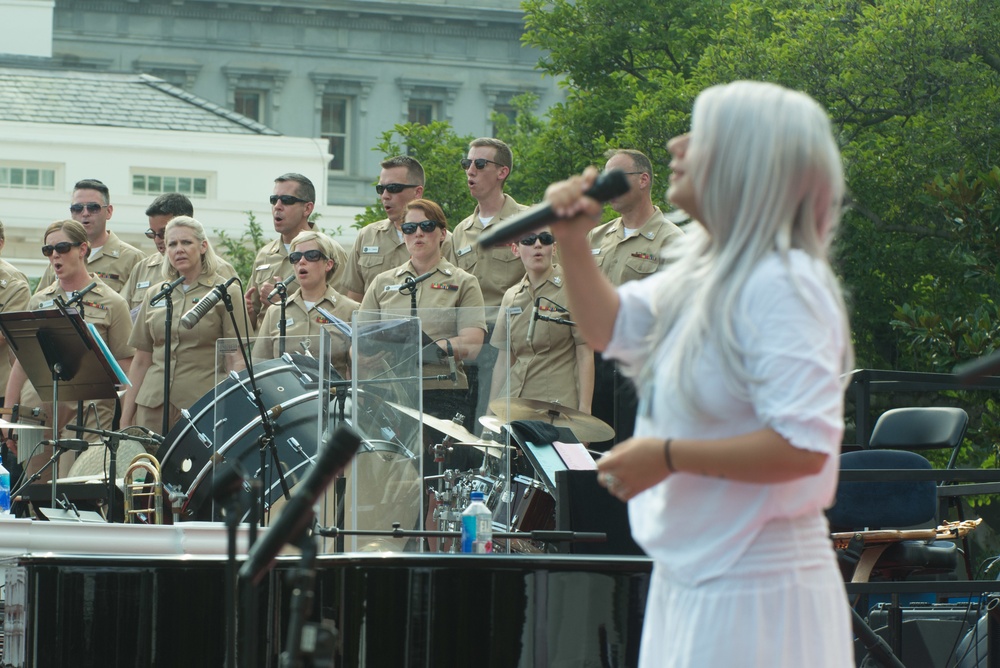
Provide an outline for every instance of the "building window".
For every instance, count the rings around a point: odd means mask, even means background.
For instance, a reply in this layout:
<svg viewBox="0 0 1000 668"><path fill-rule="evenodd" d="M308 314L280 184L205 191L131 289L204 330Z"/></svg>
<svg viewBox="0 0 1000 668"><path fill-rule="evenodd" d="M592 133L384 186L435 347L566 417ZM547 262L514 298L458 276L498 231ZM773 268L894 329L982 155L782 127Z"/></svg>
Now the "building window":
<svg viewBox="0 0 1000 668"><path fill-rule="evenodd" d="M143 196L156 196L166 193L181 193L191 198L206 199L208 195L210 176L156 174L146 173L133 173L132 194Z"/></svg>
<svg viewBox="0 0 1000 668"><path fill-rule="evenodd" d="M428 125L436 119L436 103L431 101L413 100L408 103L408 122L423 125Z"/></svg>
<svg viewBox="0 0 1000 668"><path fill-rule="evenodd" d="M234 94L234 111L243 115L255 121L264 123L264 115L266 91L243 89L237 89Z"/></svg>
<svg viewBox="0 0 1000 668"><path fill-rule="evenodd" d="M56 176L56 169L25 167L0 167L0 188L34 190L55 190Z"/></svg>
<svg viewBox="0 0 1000 668"><path fill-rule="evenodd" d="M346 171L348 145L350 98L345 96L325 95L322 102L320 125L321 137L328 141L328 151L332 156L328 167L332 171Z"/></svg>

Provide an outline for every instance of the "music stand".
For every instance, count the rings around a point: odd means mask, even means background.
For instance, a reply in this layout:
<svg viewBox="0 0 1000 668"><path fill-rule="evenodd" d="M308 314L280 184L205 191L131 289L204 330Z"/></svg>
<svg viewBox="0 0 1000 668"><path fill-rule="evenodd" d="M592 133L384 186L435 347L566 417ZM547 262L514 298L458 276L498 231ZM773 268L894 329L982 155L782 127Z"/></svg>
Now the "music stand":
<svg viewBox="0 0 1000 668"><path fill-rule="evenodd" d="M54 451L51 490L52 507L57 509L56 500L59 448L58 402L116 398L120 380L106 351L95 338L76 309L47 310L0 313L0 327L12 351L42 400L52 402ZM112 448L109 476L113 485L115 480L116 452ZM109 517L113 516L112 509L109 505ZM109 494L109 504L113 496Z"/></svg>

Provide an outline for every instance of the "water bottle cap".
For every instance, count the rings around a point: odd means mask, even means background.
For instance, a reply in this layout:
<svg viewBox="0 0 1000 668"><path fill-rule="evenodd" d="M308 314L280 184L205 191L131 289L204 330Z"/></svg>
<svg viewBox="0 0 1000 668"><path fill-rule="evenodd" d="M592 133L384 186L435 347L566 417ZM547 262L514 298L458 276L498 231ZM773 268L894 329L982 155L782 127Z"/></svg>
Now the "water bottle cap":
<svg viewBox="0 0 1000 668"><path fill-rule="evenodd" d="M484 501L485 495L483 492L475 491L471 493L471 499L473 502L478 501Z"/></svg>

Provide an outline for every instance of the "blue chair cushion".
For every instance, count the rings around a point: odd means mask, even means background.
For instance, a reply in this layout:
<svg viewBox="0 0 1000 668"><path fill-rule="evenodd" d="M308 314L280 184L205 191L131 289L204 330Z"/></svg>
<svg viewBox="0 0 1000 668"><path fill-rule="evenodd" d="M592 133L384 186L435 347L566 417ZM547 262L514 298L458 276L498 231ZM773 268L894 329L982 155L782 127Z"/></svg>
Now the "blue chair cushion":
<svg viewBox="0 0 1000 668"><path fill-rule="evenodd" d="M931 522L936 518L937 506L936 482L932 481L873 481L869 482L842 482L838 485L835 504L827 513L833 531L911 527ZM840 463L842 470L861 469L884 469L893 470L916 469L927 470L933 468L923 456L912 452L891 450L864 450L842 454Z"/></svg>

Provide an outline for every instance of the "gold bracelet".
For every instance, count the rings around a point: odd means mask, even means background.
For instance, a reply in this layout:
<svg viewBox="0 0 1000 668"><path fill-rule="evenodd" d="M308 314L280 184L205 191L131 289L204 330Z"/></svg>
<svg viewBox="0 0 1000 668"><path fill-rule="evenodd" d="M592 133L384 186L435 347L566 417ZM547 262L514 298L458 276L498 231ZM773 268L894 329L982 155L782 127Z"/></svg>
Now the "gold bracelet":
<svg viewBox="0 0 1000 668"><path fill-rule="evenodd" d="M676 471L674 467L672 462L671 451L671 445L674 439L672 438L667 438L664 443L664 456L667 468L670 473L675 473Z"/></svg>

